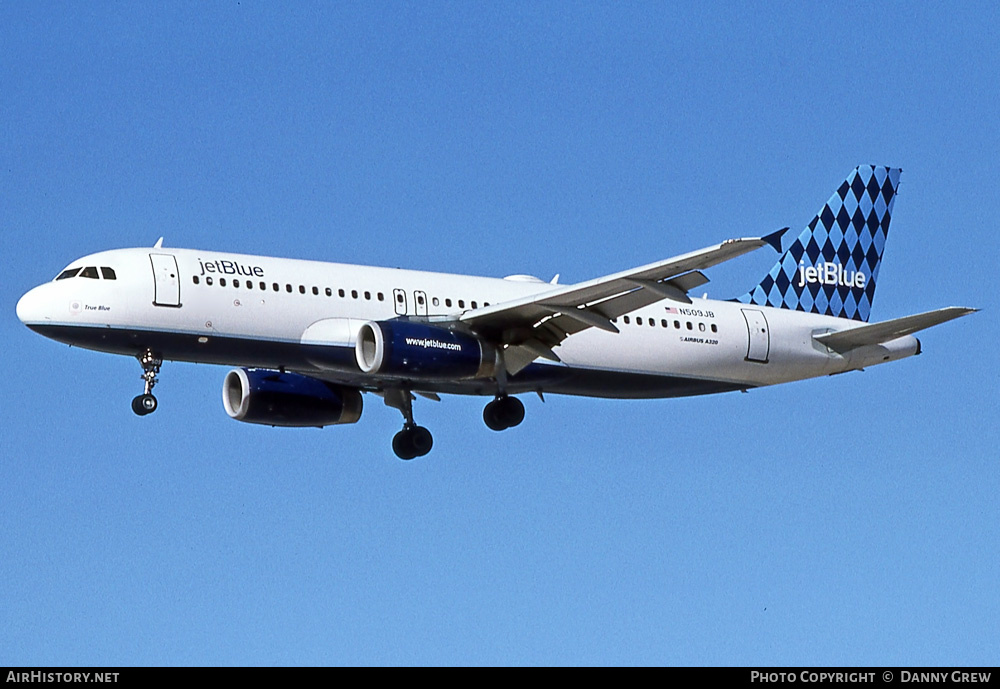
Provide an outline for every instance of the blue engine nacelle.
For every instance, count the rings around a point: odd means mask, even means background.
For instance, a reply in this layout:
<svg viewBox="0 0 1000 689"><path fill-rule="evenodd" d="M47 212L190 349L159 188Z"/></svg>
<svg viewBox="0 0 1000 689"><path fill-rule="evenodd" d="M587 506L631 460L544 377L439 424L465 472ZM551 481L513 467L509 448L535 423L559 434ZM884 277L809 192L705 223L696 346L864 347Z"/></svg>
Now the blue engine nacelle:
<svg viewBox="0 0 1000 689"><path fill-rule="evenodd" d="M320 427L330 425L356 423L362 414L362 398L359 390L339 386L298 374L262 369L241 369L231 370L226 376L223 387L223 400L226 411L231 418L244 422L275 426L298 427Z"/></svg>
<svg viewBox="0 0 1000 689"><path fill-rule="evenodd" d="M380 321L364 323L358 333L355 350L358 366L366 373L422 379L471 379L490 378L495 375L496 353L494 347L471 334L411 321Z"/></svg>

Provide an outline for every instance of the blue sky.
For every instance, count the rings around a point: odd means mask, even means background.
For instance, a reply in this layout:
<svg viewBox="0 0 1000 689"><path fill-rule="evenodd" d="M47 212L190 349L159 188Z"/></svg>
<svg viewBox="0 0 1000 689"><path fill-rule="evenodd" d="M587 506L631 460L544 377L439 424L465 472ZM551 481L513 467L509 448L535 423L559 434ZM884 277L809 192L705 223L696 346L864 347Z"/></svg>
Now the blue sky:
<svg viewBox="0 0 1000 689"><path fill-rule="evenodd" d="M206 3L3 3L0 7L0 239L3 377L0 386L0 665L470 663L841 665L995 664L1000 649L997 295L988 286L997 269L1000 54L996 4L851 3L819 8L804 3L294 3ZM113 247L167 245L499 276L523 272L575 282L742 236L804 226L850 170L864 162L904 168L872 318L885 319L950 305L977 306L982 312L923 334L924 355L859 373L718 397L637 402L530 396L523 426L499 435L484 427L478 398L417 402L417 418L436 434L433 454L405 464L390 453L399 415L371 397L358 425L317 430L272 429L235 423L219 400L225 368L168 363L162 371L157 414L139 420L128 406L142 384L134 360L59 346L25 329L13 314L17 297L81 255ZM710 271L709 296L734 297L756 283L774 260L763 251Z"/></svg>

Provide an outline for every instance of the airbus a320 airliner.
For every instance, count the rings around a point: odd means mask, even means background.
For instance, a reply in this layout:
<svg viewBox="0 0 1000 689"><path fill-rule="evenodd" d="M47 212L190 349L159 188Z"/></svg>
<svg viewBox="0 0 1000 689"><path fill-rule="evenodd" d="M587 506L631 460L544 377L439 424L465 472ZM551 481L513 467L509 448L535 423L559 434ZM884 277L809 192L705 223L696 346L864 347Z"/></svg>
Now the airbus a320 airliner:
<svg viewBox="0 0 1000 689"><path fill-rule="evenodd" d="M404 425L391 442L395 454L404 460L427 454L434 443L430 432L413 421L414 394L437 400L442 393L492 396L482 415L488 428L499 431L519 425L524 417L524 405L513 395L534 392L613 398L663 398L735 391L855 370L921 353L915 332L967 314L976 309L951 307L872 324L868 321L901 170L877 166L858 166L793 243L781 254L781 231L762 237L734 239L673 258L569 286L521 275L498 279L162 247L111 250L76 259L52 281L28 291L17 304L17 315L30 329L62 343L138 358L143 370L144 391L131 402L140 417L158 408L152 391L164 359L235 366L223 379L223 405L234 420L276 426L323 426L358 422L362 412L362 392L374 393L403 414ZM723 301L689 297L688 293L709 281L702 270L769 244L782 255L758 285L739 298Z"/></svg>

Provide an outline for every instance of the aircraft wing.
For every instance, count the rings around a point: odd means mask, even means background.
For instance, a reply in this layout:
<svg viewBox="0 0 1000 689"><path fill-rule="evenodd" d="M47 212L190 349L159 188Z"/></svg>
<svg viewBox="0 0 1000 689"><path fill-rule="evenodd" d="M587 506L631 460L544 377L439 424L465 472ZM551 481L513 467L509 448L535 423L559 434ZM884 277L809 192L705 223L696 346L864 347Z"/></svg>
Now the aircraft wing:
<svg viewBox="0 0 1000 689"><path fill-rule="evenodd" d="M949 307L937 310L826 334L815 335L814 339L837 352L842 354L859 347L884 343L963 316L978 310L966 307Z"/></svg>
<svg viewBox="0 0 1000 689"><path fill-rule="evenodd" d="M686 292L708 282L700 270L734 258L766 245L779 246L782 230L766 237L735 239L679 256L573 285L556 287L551 291L466 312L458 320L478 334L502 345L506 367L511 375L518 372L539 356L556 361L560 360L552 349L570 335L590 327L595 327L612 332L619 332L612 319L666 298L691 304Z"/></svg>

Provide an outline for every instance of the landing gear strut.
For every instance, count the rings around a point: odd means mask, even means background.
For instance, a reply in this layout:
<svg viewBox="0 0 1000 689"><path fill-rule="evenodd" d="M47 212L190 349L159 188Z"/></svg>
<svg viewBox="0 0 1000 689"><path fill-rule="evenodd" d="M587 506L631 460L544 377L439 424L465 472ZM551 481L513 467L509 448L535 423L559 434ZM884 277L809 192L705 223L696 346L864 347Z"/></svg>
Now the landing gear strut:
<svg viewBox="0 0 1000 689"><path fill-rule="evenodd" d="M144 416L155 411L157 407L157 400L152 394L152 390L157 381L157 376L163 361L148 348L137 357L143 368L144 393L132 399L132 411L139 416Z"/></svg>
<svg viewBox="0 0 1000 689"><path fill-rule="evenodd" d="M428 454L433 445L433 437L429 430L416 424L413 419L411 392L407 389L394 389L385 391L384 399L386 404L400 410L404 418L404 428L393 437L392 447L395 454L402 460L408 460Z"/></svg>
<svg viewBox="0 0 1000 689"><path fill-rule="evenodd" d="M523 421L525 414L524 406L519 399L502 394L493 401L486 405L483 414L484 421L491 430L500 431L519 425Z"/></svg>

